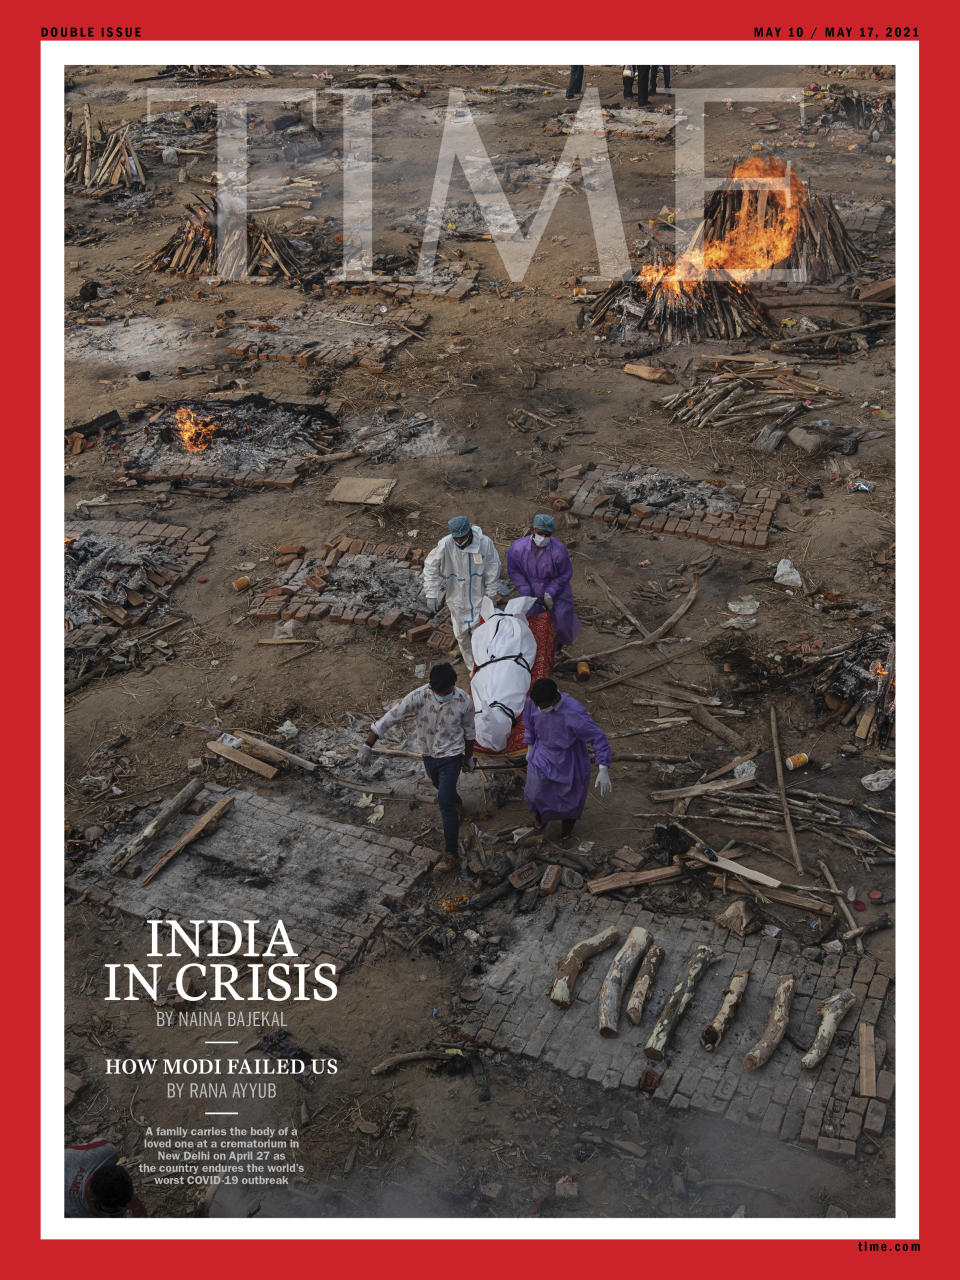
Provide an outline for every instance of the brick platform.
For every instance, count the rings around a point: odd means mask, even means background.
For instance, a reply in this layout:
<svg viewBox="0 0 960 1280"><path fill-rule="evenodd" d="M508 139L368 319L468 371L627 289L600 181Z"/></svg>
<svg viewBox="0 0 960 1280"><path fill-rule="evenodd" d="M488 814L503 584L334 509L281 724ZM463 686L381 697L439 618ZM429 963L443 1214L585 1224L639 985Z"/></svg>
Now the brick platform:
<svg viewBox="0 0 960 1280"><path fill-rule="evenodd" d="M136 877L110 872L109 860L130 834L87 859L66 881L68 890L142 920L157 914L179 919L258 919L271 925L280 918L304 961L335 960L341 969L354 962L390 911L441 856L438 852L380 832L337 822L278 797L264 797L248 791L209 784L199 798L205 808L226 794L235 800L216 832L187 847L144 888L138 883L153 864L197 819L181 814L145 854Z"/></svg>
<svg viewBox="0 0 960 1280"><path fill-rule="evenodd" d="M455 644L452 628L445 626L437 628L428 623L426 613L396 606L394 601L381 601L373 607L365 606L355 595L346 603L330 577L342 562L348 568L352 556L368 556L388 567L411 571L410 590L419 590L419 576L427 553L408 544L389 544L356 538L344 533L317 550L308 551L304 546L292 546L276 559L278 573L271 582L258 588L249 603L249 615L258 621L295 620L302 622L328 619L339 623L388 630L406 629L406 638L412 643L419 642L437 650L447 651ZM334 599L324 599L325 593Z"/></svg>
<svg viewBox="0 0 960 1280"><path fill-rule="evenodd" d="M642 477L648 468L601 464L583 474L559 475L557 489L550 495L550 503L558 511L570 511L576 517L628 529L657 532L745 549L765 547L768 542L769 528L781 496L779 490L728 485L721 487L705 485L701 493L684 477L677 476L677 483L685 492L675 501L657 508L636 501L626 509L616 504L616 488ZM718 507L716 511L708 510L707 503Z"/></svg>
<svg viewBox="0 0 960 1280"><path fill-rule="evenodd" d="M745 943L710 922L654 915L637 904L619 904L562 890L551 900L561 908L552 930L547 931L548 911L515 917L514 936L482 979L485 994L471 1010L465 1030L476 1042L549 1065L576 1078L587 1078L607 1088L637 1088L645 1071L652 1068L660 1078L652 1100L679 1110L703 1110L790 1141L808 1141L827 1154L854 1155L861 1131L875 1135L884 1128L885 1100L858 1097L858 1020L877 1022L890 973L871 959L835 955L805 960L794 943L753 934ZM632 925L646 927L666 953L638 1028L622 1017L617 1039L599 1035L597 1002L601 984L618 947L598 955L576 985L574 1002L568 1010L557 1009L547 997L559 961L574 944L611 924L620 930L622 943ZM778 977L787 971L798 974L788 1032L805 1049L811 1044L819 1021L815 1006L836 989L851 985L857 998L820 1067L807 1072L800 1065L801 1052L785 1039L765 1066L752 1073L742 1070L742 1058L764 1029ZM708 943L722 958L705 972L660 1064L648 1061L642 1049L670 992L697 943ZM728 980L735 968L751 968L751 977L739 1013L716 1050L708 1054L699 1043L700 1033L717 1012ZM868 995L868 983L883 979L884 994ZM877 1089L889 1099L893 1086L892 1076ZM887 1047L877 1040L877 1066L881 1066Z"/></svg>

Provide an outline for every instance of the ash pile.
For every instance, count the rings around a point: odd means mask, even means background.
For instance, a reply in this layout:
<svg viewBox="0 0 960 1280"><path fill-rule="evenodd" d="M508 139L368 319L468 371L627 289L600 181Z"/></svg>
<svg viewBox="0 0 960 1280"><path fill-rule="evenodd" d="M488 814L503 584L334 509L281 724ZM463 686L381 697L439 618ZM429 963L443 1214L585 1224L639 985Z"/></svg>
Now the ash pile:
<svg viewBox="0 0 960 1280"><path fill-rule="evenodd" d="M513 238L535 215L536 209L517 217L510 209L482 211L477 203L471 200L447 206L439 216L439 229L443 238L458 240L486 240L492 235L498 239ZM420 209L396 220L392 229L422 236L427 228L431 210ZM433 217L438 217L434 210Z"/></svg>
<svg viewBox="0 0 960 1280"><path fill-rule="evenodd" d="M210 146L215 142L217 125L217 106L211 103L196 103L182 111L172 111L150 114L130 126L139 148L147 154L160 154L166 147L195 151Z"/></svg>
<svg viewBox="0 0 960 1280"><path fill-rule="evenodd" d="M395 726L374 749L370 764L361 768L356 761L357 750L368 734L372 720L351 714L343 727L318 726L300 733L292 750L305 757L316 761L320 766L310 783L359 811L354 821L361 822L364 810L371 825L383 819L383 806L378 804L378 797L385 796L409 797L411 810L425 803L432 806L423 824L430 820L439 826L435 805L435 792L424 772L416 732L403 724ZM483 778L477 773L460 775L459 789L468 816L489 812L506 804L518 780L524 777L523 769L486 765ZM417 667L413 678L426 682L426 669ZM385 711L395 704L386 701L381 708Z"/></svg>
<svg viewBox="0 0 960 1280"><path fill-rule="evenodd" d="M112 540L97 533L85 532L64 541L64 605L66 625L69 630L104 616L103 605L108 605L118 615L129 606L139 608L157 592L147 574L158 575L180 564L179 559L161 544L138 546Z"/></svg>
<svg viewBox="0 0 960 1280"><path fill-rule="evenodd" d="M603 487L611 496L609 506L627 514L634 506L648 508L657 513L671 513L685 520L700 514L720 516L727 511L734 512L740 505L740 499L731 492L719 488L707 481L695 482L653 466L649 467L637 466L603 479Z"/></svg>
<svg viewBox="0 0 960 1280"><path fill-rule="evenodd" d="M129 476L146 481L181 481L202 480L219 484L292 487L302 470L329 450L339 433L337 421L323 408L283 404L255 394L238 401L188 402L178 407L167 406L157 412L126 442L125 469Z"/></svg>
<svg viewBox="0 0 960 1280"><path fill-rule="evenodd" d="M392 609L411 617L425 612L421 570L374 555L355 554L344 556L330 572L323 598L330 606L340 603L378 614ZM305 581L312 568L321 562L305 562L289 585L298 586L297 577Z"/></svg>
<svg viewBox="0 0 960 1280"><path fill-rule="evenodd" d="M456 433L448 423L421 413L401 419L389 418L378 412L349 419L343 422L344 446L359 448L374 461L389 461L455 454L466 452L466 438Z"/></svg>

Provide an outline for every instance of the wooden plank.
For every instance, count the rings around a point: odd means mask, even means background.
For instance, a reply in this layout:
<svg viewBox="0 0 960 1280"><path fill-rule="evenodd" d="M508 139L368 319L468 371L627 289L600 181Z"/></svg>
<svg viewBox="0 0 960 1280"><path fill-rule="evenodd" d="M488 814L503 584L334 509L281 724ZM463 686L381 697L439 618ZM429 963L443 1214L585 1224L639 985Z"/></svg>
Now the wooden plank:
<svg viewBox="0 0 960 1280"><path fill-rule="evenodd" d="M221 816L233 805L234 799L231 795L220 799L204 813L192 827L182 836L161 857L140 882L141 887L145 886L171 861L187 846L218 821Z"/></svg>
<svg viewBox="0 0 960 1280"><path fill-rule="evenodd" d="M650 793L650 798L654 800L671 800L690 798L705 794L714 794L739 789L756 784L754 778L733 778L710 782L701 782L684 787L656 791Z"/></svg>
<svg viewBox="0 0 960 1280"><path fill-rule="evenodd" d="M701 705L697 705L690 710L691 717L703 728L740 753L744 753L750 750L750 743L735 731L723 724L713 716Z"/></svg>
<svg viewBox="0 0 960 1280"><path fill-rule="evenodd" d="M739 876L743 879L771 888L780 888L783 882L718 855L711 859L697 849L690 849L684 856L695 860L711 868L721 871L726 871Z"/></svg>
<svg viewBox="0 0 960 1280"><path fill-rule="evenodd" d="M589 893L596 894L611 891L616 889L661 882L679 877L683 873L675 864L667 867L635 872L620 872L586 882Z"/></svg>
<svg viewBox="0 0 960 1280"><path fill-rule="evenodd" d="M245 753L218 742L207 742L207 747L211 752L262 776L268 779L274 778L278 772L277 768L266 764Z"/></svg>
<svg viewBox="0 0 960 1280"><path fill-rule="evenodd" d="M268 760L275 760L279 763L286 761L294 763L309 772L315 771L317 767L316 763L305 758L268 743L244 731L236 730L235 736L240 737L242 741L251 747L261 751Z"/></svg>
<svg viewBox="0 0 960 1280"><path fill-rule="evenodd" d="M341 503L359 503L367 505L383 505L398 481L394 478L384 477L372 479L362 479L354 477L343 477L337 484L326 500Z"/></svg>
<svg viewBox="0 0 960 1280"><path fill-rule="evenodd" d="M741 895L752 895L757 892L775 902L825 916L832 916L834 909L818 900L796 892L768 887L754 891L744 882L730 883L729 878L723 892ZM720 886L725 876L721 874L714 877L715 883Z"/></svg>
<svg viewBox="0 0 960 1280"><path fill-rule="evenodd" d="M858 1028L859 1049L860 1059L858 1092L862 1097L876 1097L876 1069L874 1025L861 1022Z"/></svg>

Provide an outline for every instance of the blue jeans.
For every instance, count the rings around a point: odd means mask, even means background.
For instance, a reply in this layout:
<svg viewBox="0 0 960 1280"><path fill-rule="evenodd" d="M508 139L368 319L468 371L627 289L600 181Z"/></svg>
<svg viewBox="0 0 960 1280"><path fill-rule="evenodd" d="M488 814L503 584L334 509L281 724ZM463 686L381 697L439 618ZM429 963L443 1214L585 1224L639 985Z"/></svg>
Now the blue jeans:
<svg viewBox="0 0 960 1280"><path fill-rule="evenodd" d="M441 814L445 848L445 852L456 856L459 852L458 839L460 821L459 817L457 784L462 769L463 754L452 757L438 758L422 756L426 774L438 792L438 804Z"/></svg>

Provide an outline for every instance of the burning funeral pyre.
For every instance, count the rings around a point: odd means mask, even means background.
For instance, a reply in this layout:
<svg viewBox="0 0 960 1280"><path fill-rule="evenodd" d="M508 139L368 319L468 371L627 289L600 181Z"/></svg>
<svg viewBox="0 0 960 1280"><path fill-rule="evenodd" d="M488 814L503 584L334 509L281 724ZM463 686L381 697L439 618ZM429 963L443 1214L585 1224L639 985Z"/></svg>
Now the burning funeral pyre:
<svg viewBox="0 0 960 1280"><path fill-rule="evenodd" d="M187 206L187 217L164 245L139 264L138 271L149 267L156 271L192 277L215 277L237 278L245 266L249 274L264 277L281 276L289 280L303 281L313 273L309 246L278 233L251 217L246 219L246 243L239 227L233 227L222 242L218 227L218 205L214 196L207 203L199 196L195 205Z"/></svg>
<svg viewBox="0 0 960 1280"><path fill-rule="evenodd" d="M192 403L158 410L128 442L125 469L127 476L146 481L178 481L251 486L292 487L301 471L330 450L339 430L336 420L322 408L279 404L256 394L235 402Z"/></svg>
<svg viewBox="0 0 960 1280"><path fill-rule="evenodd" d="M797 269L805 279L826 279L857 268L861 260L829 198L811 195L791 168L775 157L754 157L737 164L726 185L714 192L706 206L704 219L684 252L673 263L656 262L642 267L632 281L614 283L593 305L593 324L598 324L611 308L623 317L635 317L639 331L656 330L666 344L768 334L771 328L766 312L746 282L774 268ZM777 187L757 186L764 181L777 181Z"/></svg>

